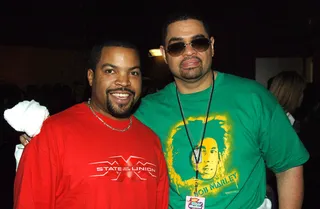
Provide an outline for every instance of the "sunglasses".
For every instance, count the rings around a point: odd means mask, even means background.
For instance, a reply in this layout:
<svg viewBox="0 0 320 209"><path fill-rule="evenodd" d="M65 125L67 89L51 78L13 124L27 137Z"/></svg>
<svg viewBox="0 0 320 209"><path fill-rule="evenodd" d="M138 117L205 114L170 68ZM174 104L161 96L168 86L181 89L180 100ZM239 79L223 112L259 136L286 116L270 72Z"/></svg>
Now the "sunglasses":
<svg viewBox="0 0 320 209"><path fill-rule="evenodd" d="M187 45L190 45L192 48L198 52L202 52L206 51L209 47L211 43L211 42L209 39L205 38L199 38L191 41L190 43L178 42L168 45L167 50L167 51L170 55L174 57L179 56L184 52Z"/></svg>

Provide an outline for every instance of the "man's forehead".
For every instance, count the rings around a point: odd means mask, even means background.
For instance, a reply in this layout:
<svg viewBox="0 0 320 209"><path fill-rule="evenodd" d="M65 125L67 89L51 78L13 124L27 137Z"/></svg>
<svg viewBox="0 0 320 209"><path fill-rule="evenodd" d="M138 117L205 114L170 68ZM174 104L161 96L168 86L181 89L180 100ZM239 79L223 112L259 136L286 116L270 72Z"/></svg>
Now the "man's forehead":
<svg viewBox="0 0 320 209"><path fill-rule="evenodd" d="M112 62L115 64L123 64L127 63L129 65L135 65L140 64L140 61L138 53L135 49L122 47L114 46L107 46L109 47L105 47L102 49L100 62Z"/></svg>
<svg viewBox="0 0 320 209"><path fill-rule="evenodd" d="M217 141L213 138L205 138L203 142L203 144L205 144L216 145L217 143Z"/></svg>
<svg viewBox="0 0 320 209"><path fill-rule="evenodd" d="M189 39L195 36L200 34L205 36L207 37L208 35L202 22L193 19L189 19L187 20L177 21L168 25L167 31L167 35L166 39L168 40L173 37L181 38L185 39L189 38Z"/></svg>
<svg viewBox="0 0 320 209"><path fill-rule="evenodd" d="M127 55L128 56L138 56L138 52L135 49L131 48L124 47L118 46L105 46L107 47L103 47L101 54L104 55L111 57L115 57L120 56L123 54ZM116 55L118 56L115 56Z"/></svg>

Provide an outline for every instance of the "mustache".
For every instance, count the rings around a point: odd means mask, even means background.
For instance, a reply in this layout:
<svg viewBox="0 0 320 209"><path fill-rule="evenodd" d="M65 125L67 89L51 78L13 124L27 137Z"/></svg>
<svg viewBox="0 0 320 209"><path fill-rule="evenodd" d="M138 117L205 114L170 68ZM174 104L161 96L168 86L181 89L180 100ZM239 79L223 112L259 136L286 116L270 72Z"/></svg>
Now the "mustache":
<svg viewBox="0 0 320 209"><path fill-rule="evenodd" d="M135 92L132 90L128 88L124 87L121 88L111 89L106 90L106 94L111 93L115 91L125 91L131 93L133 95L135 95Z"/></svg>

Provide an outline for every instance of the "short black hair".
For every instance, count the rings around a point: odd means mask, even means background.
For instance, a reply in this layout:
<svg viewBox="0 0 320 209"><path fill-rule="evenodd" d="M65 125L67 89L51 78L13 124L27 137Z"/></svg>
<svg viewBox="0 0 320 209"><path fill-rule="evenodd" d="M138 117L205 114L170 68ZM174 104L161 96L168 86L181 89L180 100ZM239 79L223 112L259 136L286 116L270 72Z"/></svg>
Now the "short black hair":
<svg viewBox="0 0 320 209"><path fill-rule="evenodd" d="M100 61L102 49L105 47L120 47L134 49L138 54L140 58L138 47L133 44L129 42L121 40L108 40L98 44L94 45L90 53L90 55L88 63L88 69L92 69L94 71L96 70L96 66L99 61Z"/></svg>
<svg viewBox="0 0 320 209"><path fill-rule="evenodd" d="M211 32L208 23L204 17L199 14L197 14L193 12L192 13L188 12L173 12L175 13L170 13L167 17L165 22L162 28L162 43L165 47L165 40L167 36L167 30L169 25L173 23L178 21L182 21L191 19L200 21L203 25L206 32L209 36L211 36Z"/></svg>

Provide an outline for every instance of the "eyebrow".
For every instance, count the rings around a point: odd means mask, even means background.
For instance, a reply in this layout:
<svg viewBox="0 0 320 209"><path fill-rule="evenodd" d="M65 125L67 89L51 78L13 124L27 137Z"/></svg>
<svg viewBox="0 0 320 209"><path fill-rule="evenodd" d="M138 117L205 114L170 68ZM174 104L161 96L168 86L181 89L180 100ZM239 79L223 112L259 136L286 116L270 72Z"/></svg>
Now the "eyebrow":
<svg viewBox="0 0 320 209"><path fill-rule="evenodd" d="M181 37L173 37L169 39L168 44L170 44L172 42L179 41L183 41L183 38ZM194 36L193 35L191 39L194 40L195 39L202 38L206 38L205 35L201 34L198 34Z"/></svg>
<svg viewBox="0 0 320 209"><path fill-rule="evenodd" d="M108 63L104 63L106 64L102 64L101 68L109 67L114 68L118 68L118 66ZM141 70L140 69L140 66L132 66L134 67L130 67L129 70L130 71L137 69Z"/></svg>
<svg viewBox="0 0 320 209"><path fill-rule="evenodd" d="M105 63L103 64L102 64L101 68L108 67L117 68L117 66L109 63Z"/></svg>
<svg viewBox="0 0 320 209"><path fill-rule="evenodd" d="M203 34L199 34L194 36L193 35L192 40L200 38L206 38Z"/></svg>
<svg viewBox="0 0 320 209"><path fill-rule="evenodd" d="M173 37L169 39L168 44L170 44L172 42L179 41L183 41L183 38L179 37Z"/></svg>
<svg viewBox="0 0 320 209"><path fill-rule="evenodd" d="M141 70L140 69L140 66L135 66L128 69L131 71L137 69Z"/></svg>
<svg viewBox="0 0 320 209"><path fill-rule="evenodd" d="M214 150L218 149L217 146L214 146L213 148L212 146L210 150ZM202 144L201 149L205 149L206 151L206 147L203 145Z"/></svg>

